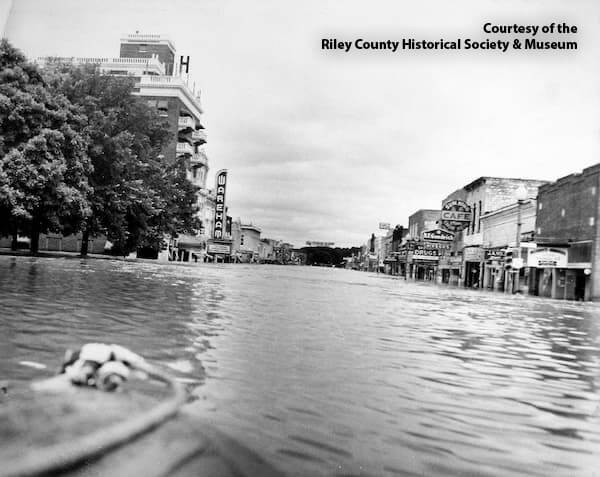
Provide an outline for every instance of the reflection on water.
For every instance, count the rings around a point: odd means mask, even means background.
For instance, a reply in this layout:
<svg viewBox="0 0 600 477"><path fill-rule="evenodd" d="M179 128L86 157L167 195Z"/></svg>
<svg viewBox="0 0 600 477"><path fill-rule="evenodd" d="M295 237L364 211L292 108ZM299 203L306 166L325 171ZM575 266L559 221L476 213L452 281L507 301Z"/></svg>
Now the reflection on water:
<svg viewBox="0 0 600 477"><path fill-rule="evenodd" d="M0 379L24 380L52 372L18 364L22 362L55 363L66 347L96 340L123 344L199 383L195 409L291 475L595 475L600 463L600 306L434 286L344 270L295 267L227 265L212 266L0 257Z"/></svg>

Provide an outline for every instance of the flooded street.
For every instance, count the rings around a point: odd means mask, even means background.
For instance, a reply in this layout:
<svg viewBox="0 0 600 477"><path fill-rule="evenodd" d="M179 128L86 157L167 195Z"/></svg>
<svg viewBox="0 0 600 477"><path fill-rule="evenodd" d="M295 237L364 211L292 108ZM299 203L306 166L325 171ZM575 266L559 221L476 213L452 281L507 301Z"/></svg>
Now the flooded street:
<svg viewBox="0 0 600 477"><path fill-rule="evenodd" d="M0 378L20 382L52 373L66 349L92 340L122 344L166 366L182 378L197 383L195 409L233 437L290 475L388 475L392 476L451 475L600 475L600 304L567 302L417 283L355 271L309 267L233 265L170 265L148 262L0 257ZM33 368L32 363L48 363L47 369Z"/></svg>

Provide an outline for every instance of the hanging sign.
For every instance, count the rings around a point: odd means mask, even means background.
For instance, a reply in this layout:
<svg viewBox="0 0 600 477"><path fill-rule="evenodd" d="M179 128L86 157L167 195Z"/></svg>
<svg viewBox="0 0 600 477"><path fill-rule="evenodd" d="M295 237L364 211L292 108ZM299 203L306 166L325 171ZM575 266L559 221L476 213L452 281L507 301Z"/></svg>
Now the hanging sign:
<svg viewBox="0 0 600 477"><path fill-rule="evenodd" d="M451 200L443 205L441 212L441 227L445 230L451 232L457 232L467 228L473 217L470 206L465 202L461 200Z"/></svg>
<svg viewBox="0 0 600 477"><path fill-rule="evenodd" d="M454 234L450 232L445 231L441 229L433 229L435 230L423 231L422 234L422 239L425 241L448 242L452 242L454 239Z"/></svg>

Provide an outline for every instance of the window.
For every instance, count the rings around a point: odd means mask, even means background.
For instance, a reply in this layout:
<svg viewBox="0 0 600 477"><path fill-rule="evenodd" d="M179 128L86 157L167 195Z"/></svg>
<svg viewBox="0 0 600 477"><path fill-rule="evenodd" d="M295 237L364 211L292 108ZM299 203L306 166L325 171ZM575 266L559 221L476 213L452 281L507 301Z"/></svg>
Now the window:
<svg viewBox="0 0 600 477"><path fill-rule="evenodd" d="M481 229L481 223L482 205L482 201L479 201L479 214L477 228L477 232L479 233Z"/></svg>
<svg viewBox="0 0 600 477"><path fill-rule="evenodd" d="M542 210L543 206L542 202L539 202L538 205L538 209L541 210Z"/></svg>
<svg viewBox="0 0 600 477"><path fill-rule="evenodd" d="M537 229L537 234L540 235L541 233L541 229L539 226Z"/></svg>
<svg viewBox="0 0 600 477"><path fill-rule="evenodd" d="M593 217L589 217L589 224L590 226L594 226L595 222L595 218Z"/></svg>
<svg viewBox="0 0 600 477"><path fill-rule="evenodd" d="M592 258L592 242L580 242L571 244L568 255L568 262L572 263L591 262Z"/></svg>
<svg viewBox="0 0 600 477"><path fill-rule="evenodd" d="M563 207L561 210L561 217L565 217L565 210Z"/></svg>

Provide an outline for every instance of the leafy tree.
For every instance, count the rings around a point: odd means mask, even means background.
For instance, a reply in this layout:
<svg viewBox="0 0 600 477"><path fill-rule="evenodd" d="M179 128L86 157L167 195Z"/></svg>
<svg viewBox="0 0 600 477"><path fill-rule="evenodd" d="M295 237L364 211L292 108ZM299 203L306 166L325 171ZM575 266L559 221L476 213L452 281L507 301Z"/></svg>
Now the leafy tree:
<svg viewBox="0 0 600 477"><path fill-rule="evenodd" d="M104 233L113 244L114 253L126 254L141 247L159 248L163 235L189 231L199 226L194 219L196 195L196 190L186 178L187 163L180 160L170 160L161 154L171 139L168 123L141 99L132 95L135 79L102 74L95 65L76 67L55 62L46 72L50 82L55 88L84 110L88 118L86 133L90 139L88 153L94 167L89 179L93 192L90 197L92 213L87 220L83 232L82 255L87 253L88 236Z"/></svg>
<svg viewBox="0 0 600 477"><path fill-rule="evenodd" d="M87 118L64 95L51 91L35 65L30 64L20 52L3 39L0 43L0 220L1 234L13 234L13 247L16 247L16 235L19 230L28 232L31 238L31 253L38 251L40 233L51 231L61 232L67 229L76 229L90 211L87 200L90 191L87 178L91 168L86 152L86 138L82 131Z"/></svg>

